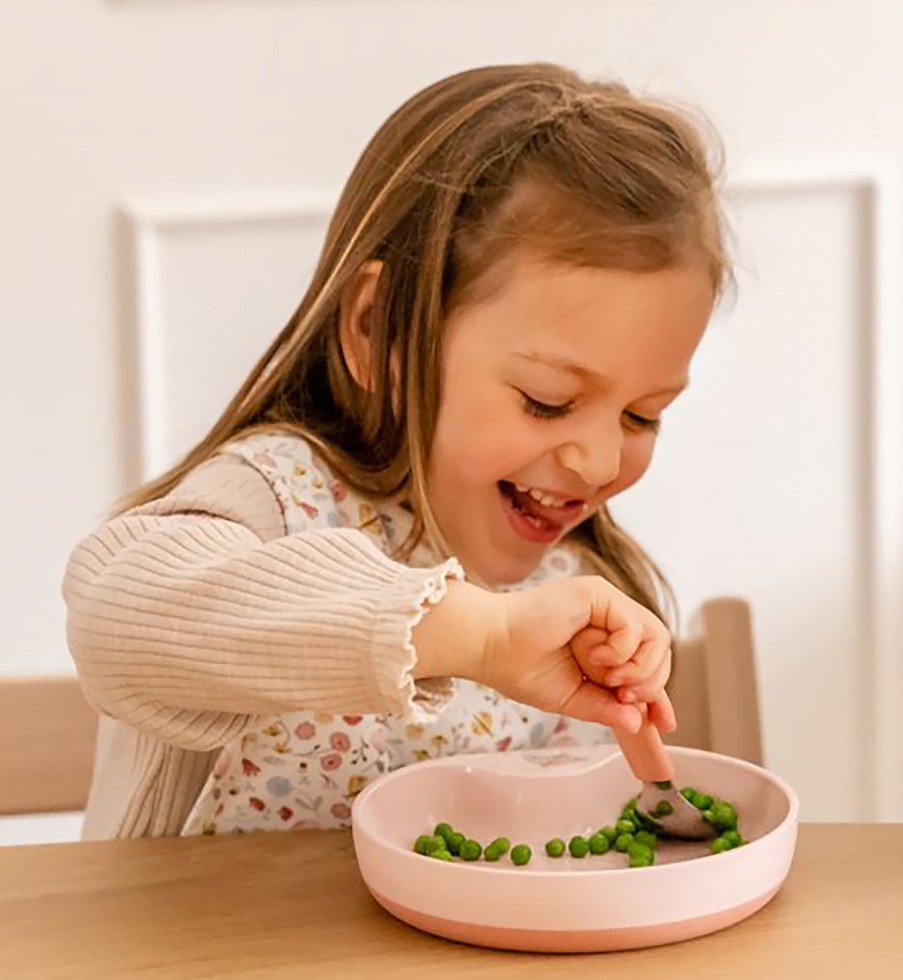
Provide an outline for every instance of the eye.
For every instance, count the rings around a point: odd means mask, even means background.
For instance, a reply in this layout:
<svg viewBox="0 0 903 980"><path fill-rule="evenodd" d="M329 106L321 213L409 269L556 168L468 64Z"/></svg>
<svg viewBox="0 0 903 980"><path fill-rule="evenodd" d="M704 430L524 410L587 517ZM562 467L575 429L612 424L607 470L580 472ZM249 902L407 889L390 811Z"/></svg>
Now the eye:
<svg viewBox="0 0 903 980"><path fill-rule="evenodd" d="M656 433L661 429L661 420L657 418L649 418L630 411L624 411L624 418L628 427L638 431L650 431Z"/></svg>
<svg viewBox="0 0 903 980"><path fill-rule="evenodd" d="M561 404L549 404L535 399L518 389L523 402L524 408L527 412L535 417L543 419L554 419L566 416L573 409L573 401L568 401Z"/></svg>

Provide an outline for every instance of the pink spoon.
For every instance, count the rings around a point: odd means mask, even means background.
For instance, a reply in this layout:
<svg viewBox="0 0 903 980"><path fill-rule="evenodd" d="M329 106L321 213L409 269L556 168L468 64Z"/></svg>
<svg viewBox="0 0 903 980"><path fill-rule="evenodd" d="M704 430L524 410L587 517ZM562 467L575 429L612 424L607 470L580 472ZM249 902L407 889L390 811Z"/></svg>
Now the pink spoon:
<svg viewBox="0 0 903 980"><path fill-rule="evenodd" d="M673 763L666 751L659 731L649 720L645 705L640 707L643 719L640 731L635 734L619 729L613 729L620 748L632 772L644 785L637 799L637 810L644 819L669 836L685 839L706 839L714 837L717 832L713 825L704 819L699 810L682 796L673 783L674 775Z"/></svg>

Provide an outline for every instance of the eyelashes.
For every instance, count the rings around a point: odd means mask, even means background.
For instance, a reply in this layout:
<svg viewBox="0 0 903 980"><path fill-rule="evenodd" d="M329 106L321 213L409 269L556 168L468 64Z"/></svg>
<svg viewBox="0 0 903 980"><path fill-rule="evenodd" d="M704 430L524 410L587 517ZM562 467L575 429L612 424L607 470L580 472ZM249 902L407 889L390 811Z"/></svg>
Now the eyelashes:
<svg viewBox="0 0 903 980"><path fill-rule="evenodd" d="M629 425L640 431L649 431L657 433L661 427L661 420L657 418L648 418L629 411L625 411L624 416Z"/></svg>
<svg viewBox="0 0 903 980"><path fill-rule="evenodd" d="M526 411L535 417L543 419L553 419L563 417L570 413L573 407L573 401L569 401L562 404L555 405L542 402L533 398L521 391L520 394Z"/></svg>
<svg viewBox="0 0 903 980"><path fill-rule="evenodd" d="M573 409L575 403L571 400L558 404L550 404L533 398L524 392L518 389L525 411L533 417L546 420L558 419L567 416ZM661 429L661 420L657 418L649 418L634 412L624 411L623 417L627 426L636 431L650 431L656 433Z"/></svg>

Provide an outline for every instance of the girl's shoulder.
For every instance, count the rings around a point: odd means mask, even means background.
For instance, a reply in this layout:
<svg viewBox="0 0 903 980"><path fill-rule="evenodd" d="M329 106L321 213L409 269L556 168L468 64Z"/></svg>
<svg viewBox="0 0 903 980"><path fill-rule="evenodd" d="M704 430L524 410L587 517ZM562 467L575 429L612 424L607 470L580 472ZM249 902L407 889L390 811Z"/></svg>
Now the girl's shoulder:
<svg viewBox="0 0 903 980"><path fill-rule="evenodd" d="M261 474L270 486L281 507L289 533L337 527L360 527L360 509L363 503L333 472L312 443L302 435L294 432L265 430L248 433L226 444L219 450L219 454L239 457Z"/></svg>
<svg viewBox="0 0 903 980"><path fill-rule="evenodd" d="M294 475L315 475L324 481L332 477L328 464L317 454L312 442L299 433L283 430L253 430L223 445L218 452L222 455L238 456L267 476L288 478Z"/></svg>

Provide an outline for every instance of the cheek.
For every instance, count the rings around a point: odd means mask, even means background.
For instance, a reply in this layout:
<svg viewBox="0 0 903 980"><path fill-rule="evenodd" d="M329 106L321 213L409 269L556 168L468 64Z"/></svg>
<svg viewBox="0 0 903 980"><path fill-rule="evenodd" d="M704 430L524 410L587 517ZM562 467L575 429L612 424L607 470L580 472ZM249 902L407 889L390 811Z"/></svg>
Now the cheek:
<svg viewBox="0 0 903 980"><path fill-rule="evenodd" d="M436 472L458 483L484 483L506 478L549 448L540 437L542 430L531 424L511 394L500 386L495 390L477 385L466 387L451 388L441 405L433 445L433 461Z"/></svg>
<svg viewBox="0 0 903 980"><path fill-rule="evenodd" d="M473 404L459 403L450 400L440 410L431 452L430 467L437 487L457 495L466 490L469 485L486 482L491 469L493 456L491 441L486 432L485 417L473 412Z"/></svg>
<svg viewBox="0 0 903 980"><path fill-rule="evenodd" d="M650 433L632 437L626 440L622 453L620 471L617 479L606 490L606 500L627 489L638 481L645 473L651 462L656 440L655 435Z"/></svg>

